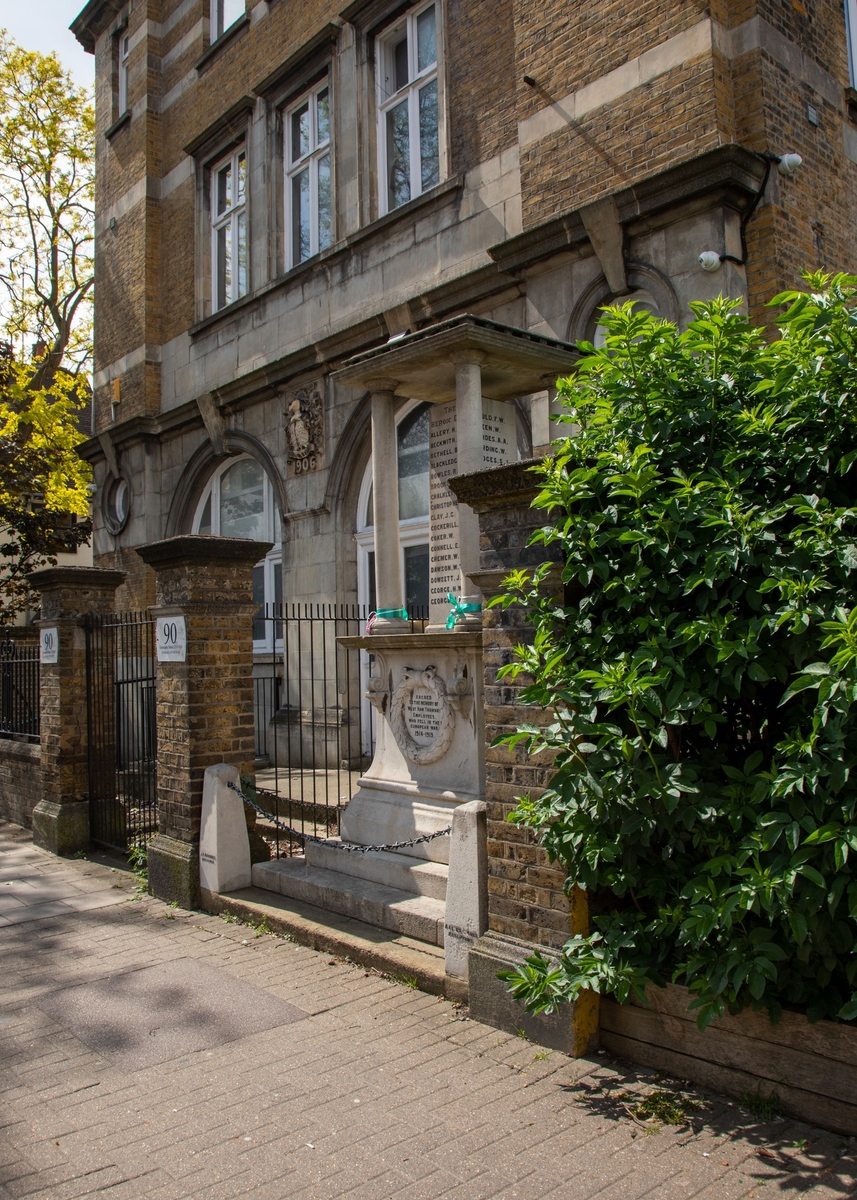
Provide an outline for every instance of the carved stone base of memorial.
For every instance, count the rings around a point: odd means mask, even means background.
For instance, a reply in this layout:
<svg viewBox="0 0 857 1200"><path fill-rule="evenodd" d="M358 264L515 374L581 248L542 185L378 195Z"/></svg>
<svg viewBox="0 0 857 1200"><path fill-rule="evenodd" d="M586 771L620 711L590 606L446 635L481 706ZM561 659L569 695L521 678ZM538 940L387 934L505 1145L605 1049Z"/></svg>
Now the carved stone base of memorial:
<svg viewBox="0 0 857 1200"><path fill-rule="evenodd" d="M575 1003L562 1005L555 1014L527 1015L523 1005L510 994L506 983L497 978L498 973L520 964L537 949L532 943L490 931L477 941L469 953L469 1006L471 1018L514 1034L521 1031L533 1042L558 1050L572 1057L581 1057L596 1050L599 1044L599 996L590 992L582 993ZM538 947L547 958L556 957L546 947Z"/></svg>
<svg viewBox="0 0 857 1200"><path fill-rule="evenodd" d="M90 821L88 800L62 803L42 800L34 807L32 816L33 840L36 845L57 855L67 856L90 849Z"/></svg>
<svg viewBox="0 0 857 1200"><path fill-rule="evenodd" d="M150 894L169 903L175 902L184 909L197 909L200 903L199 846L197 842L185 842L158 833L149 841L147 849L148 887Z"/></svg>
<svg viewBox="0 0 857 1200"><path fill-rule="evenodd" d="M360 845L388 845L435 833L450 825L457 806L484 798L484 740L481 686L481 633L397 634L338 639L344 646L372 654L367 696L376 713L376 745L372 764L358 782L358 789L343 813L341 830L344 841ZM253 866L253 884L437 945L443 945L451 838L445 836L399 850L352 853L310 843L304 857Z"/></svg>

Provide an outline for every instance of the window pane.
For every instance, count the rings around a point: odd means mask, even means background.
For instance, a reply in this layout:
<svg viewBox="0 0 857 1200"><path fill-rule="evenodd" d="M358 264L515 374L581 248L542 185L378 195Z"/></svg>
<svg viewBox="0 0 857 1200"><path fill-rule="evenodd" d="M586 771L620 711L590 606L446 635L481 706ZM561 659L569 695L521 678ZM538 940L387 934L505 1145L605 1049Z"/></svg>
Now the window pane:
<svg viewBox="0 0 857 1200"><path fill-rule="evenodd" d="M370 483L369 494L366 508L365 527L370 528L374 527L374 498L373 485Z"/></svg>
<svg viewBox="0 0 857 1200"><path fill-rule="evenodd" d="M246 157L243 153L238 156L237 165L238 169L237 190L237 204L243 203L245 196Z"/></svg>
<svg viewBox="0 0 857 1200"><path fill-rule="evenodd" d="M216 206L216 213L220 216L232 203L232 168L231 163L221 169L217 174L217 182L216 191L217 195Z"/></svg>
<svg viewBox="0 0 857 1200"><path fill-rule="evenodd" d="M218 36L245 14L245 0L218 0L218 25L217 34Z"/></svg>
<svg viewBox="0 0 857 1200"><path fill-rule="evenodd" d="M231 301L232 279L231 248L229 236L229 228L228 224L217 229L216 240L217 275L216 286L216 304L219 309Z"/></svg>
<svg viewBox="0 0 857 1200"><path fill-rule="evenodd" d="M429 510L429 405L419 407L399 424L397 432L398 442L398 468L400 520L427 515Z"/></svg>
<svg viewBox="0 0 857 1200"><path fill-rule="evenodd" d="M247 294L247 278L248 274L247 265L247 228L246 213L242 211L238 214L237 223L237 294L235 298Z"/></svg>
<svg viewBox="0 0 857 1200"><path fill-rule="evenodd" d="M330 173L330 155L326 154L318 160L318 249L323 250L329 247L331 243L331 196Z"/></svg>
<svg viewBox="0 0 857 1200"><path fill-rule="evenodd" d="M368 572L369 594L369 610L374 611L377 606L375 569L375 551L370 551L368 555Z"/></svg>
<svg viewBox="0 0 857 1200"><path fill-rule="evenodd" d="M325 89L319 92L316 99L317 125L317 144L320 145L329 140L330 133L329 124L329 90Z"/></svg>
<svg viewBox="0 0 857 1200"><path fill-rule="evenodd" d="M429 601L429 544L404 547L406 607L412 616L425 616Z"/></svg>
<svg viewBox="0 0 857 1200"><path fill-rule="evenodd" d="M264 477L261 465L254 460L248 459L237 462L227 469L221 477L220 532L222 536L240 537L257 540L265 540L264 499Z"/></svg>
<svg viewBox="0 0 857 1200"><path fill-rule="evenodd" d="M258 605L256 617L253 623L253 641L264 641L266 636L266 626L267 622L263 619L265 608L264 564L257 564L253 569L252 577L253 595L253 603Z"/></svg>
<svg viewBox="0 0 857 1200"><path fill-rule="evenodd" d="M212 502L210 492L205 503L196 533L203 535L210 535L212 532Z"/></svg>
<svg viewBox="0 0 857 1200"><path fill-rule="evenodd" d="M405 37L394 46L392 50L394 73L394 90L397 91L406 86L409 81L407 37Z"/></svg>
<svg viewBox="0 0 857 1200"><path fill-rule="evenodd" d="M418 71L421 71L437 61L435 6L433 6L421 13L417 20L417 47Z"/></svg>
<svg viewBox="0 0 857 1200"><path fill-rule="evenodd" d="M310 256L310 184L309 169L307 168L292 178L293 241L293 255L295 263L301 262Z"/></svg>
<svg viewBox="0 0 857 1200"><path fill-rule="evenodd" d="M310 151L310 116L309 101L292 113L292 140L291 151L292 161L295 162Z"/></svg>
<svg viewBox="0 0 857 1200"><path fill-rule="evenodd" d="M421 89L419 95L420 147L421 173L421 190L425 191L439 183L438 95L436 79Z"/></svg>
<svg viewBox="0 0 857 1200"><path fill-rule="evenodd" d="M409 128L407 100L387 112L387 147L389 190L389 207L393 209L411 199L410 179Z"/></svg>

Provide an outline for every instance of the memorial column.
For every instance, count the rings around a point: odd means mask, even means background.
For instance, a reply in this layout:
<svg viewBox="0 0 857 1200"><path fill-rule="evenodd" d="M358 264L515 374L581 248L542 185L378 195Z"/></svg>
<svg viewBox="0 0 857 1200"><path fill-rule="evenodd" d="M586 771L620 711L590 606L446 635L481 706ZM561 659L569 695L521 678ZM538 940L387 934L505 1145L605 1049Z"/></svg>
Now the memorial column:
<svg viewBox="0 0 857 1200"><path fill-rule="evenodd" d="M455 366L456 406L457 474L468 474L484 468L483 406L481 365L485 359L485 353L473 350L464 350L450 356ZM471 573L479 571L479 524L477 516L469 506L461 505L459 512L460 594L464 602L477 603L481 600L481 594L465 595L470 592L476 593L476 588L468 578Z"/></svg>
<svg viewBox="0 0 857 1200"><path fill-rule="evenodd" d="M376 600L376 617L372 632L381 633L407 632L409 628L404 602L404 590L399 537L399 509L396 424L395 419L395 389L398 382L387 377L367 380L371 396L371 411Z"/></svg>

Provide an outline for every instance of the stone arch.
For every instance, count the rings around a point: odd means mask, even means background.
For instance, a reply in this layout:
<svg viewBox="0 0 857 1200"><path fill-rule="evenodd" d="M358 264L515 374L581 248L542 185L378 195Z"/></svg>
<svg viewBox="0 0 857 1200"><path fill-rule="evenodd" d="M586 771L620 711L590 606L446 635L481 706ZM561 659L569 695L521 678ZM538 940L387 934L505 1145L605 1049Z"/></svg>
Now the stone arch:
<svg viewBox="0 0 857 1200"><path fill-rule="evenodd" d="M213 472L226 458L246 453L258 461L269 478L275 500L278 506L285 540L287 526L285 520L287 502L284 482L273 457L261 441L245 432L231 430L224 434L224 445L228 453L224 456L218 456L207 439L192 455L180 479L173 496L167 520L165 533L166 537L189 532L198 501Z"/></svg>
<svg viewBox="0 0 857 1200"><path fill-rule="evenodd" d="M573 343L582 340L591 340L598 321L598 309L614 300L619 304L629 296L615 296L602 273L586 287L578 299L569 319L566 340ZM670 281L655 268L647 264L629 261L626 275L630 294L641 292L650 295L663 319L677 323L679 315L678 302Z"/></svg>

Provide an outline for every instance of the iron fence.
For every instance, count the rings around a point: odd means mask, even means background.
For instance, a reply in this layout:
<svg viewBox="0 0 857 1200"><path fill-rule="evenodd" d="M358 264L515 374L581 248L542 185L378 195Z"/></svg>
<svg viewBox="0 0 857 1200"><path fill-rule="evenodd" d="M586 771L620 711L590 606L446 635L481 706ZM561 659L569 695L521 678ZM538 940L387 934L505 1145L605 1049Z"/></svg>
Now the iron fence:
<svg viewBox="0 0 857 1200"><path fill-rule="evenodd" d="M0 737L22 741L37 743L40 737L40 676L38 644L23 644L12 636L11 631L7 629L3 633L0 643Z"/></svg>
<svg viewBox="0 0 857 1200"><path fill-rule="evenodd" d="M356 790L359 777L371 761L374 750L376 713L364 695L375 666L374 656L365 650L342 646L337 639L364 633L370 614L364 606L293 604L262 609L255 618L254 639L269 647L265 653L256 652L254 670L256 729L256 794L262 806L278 820L306 835L328 837L339 833L341 812ZM279 858L302 853L302 843L282 831L279 826L260 818L256 827ZM428 616L417 609L411 615L411 631L422 632Z"/></svg>
<svg viewBox="0 0 857 1200"><path fill-rule="evenodd" d="M121 613L88 618L86 625L86 654L89 791L91 835L93 840L124 852L144 844L157 828L156 774L157 754L155 648L154 621L145 613Z"/></svg>

